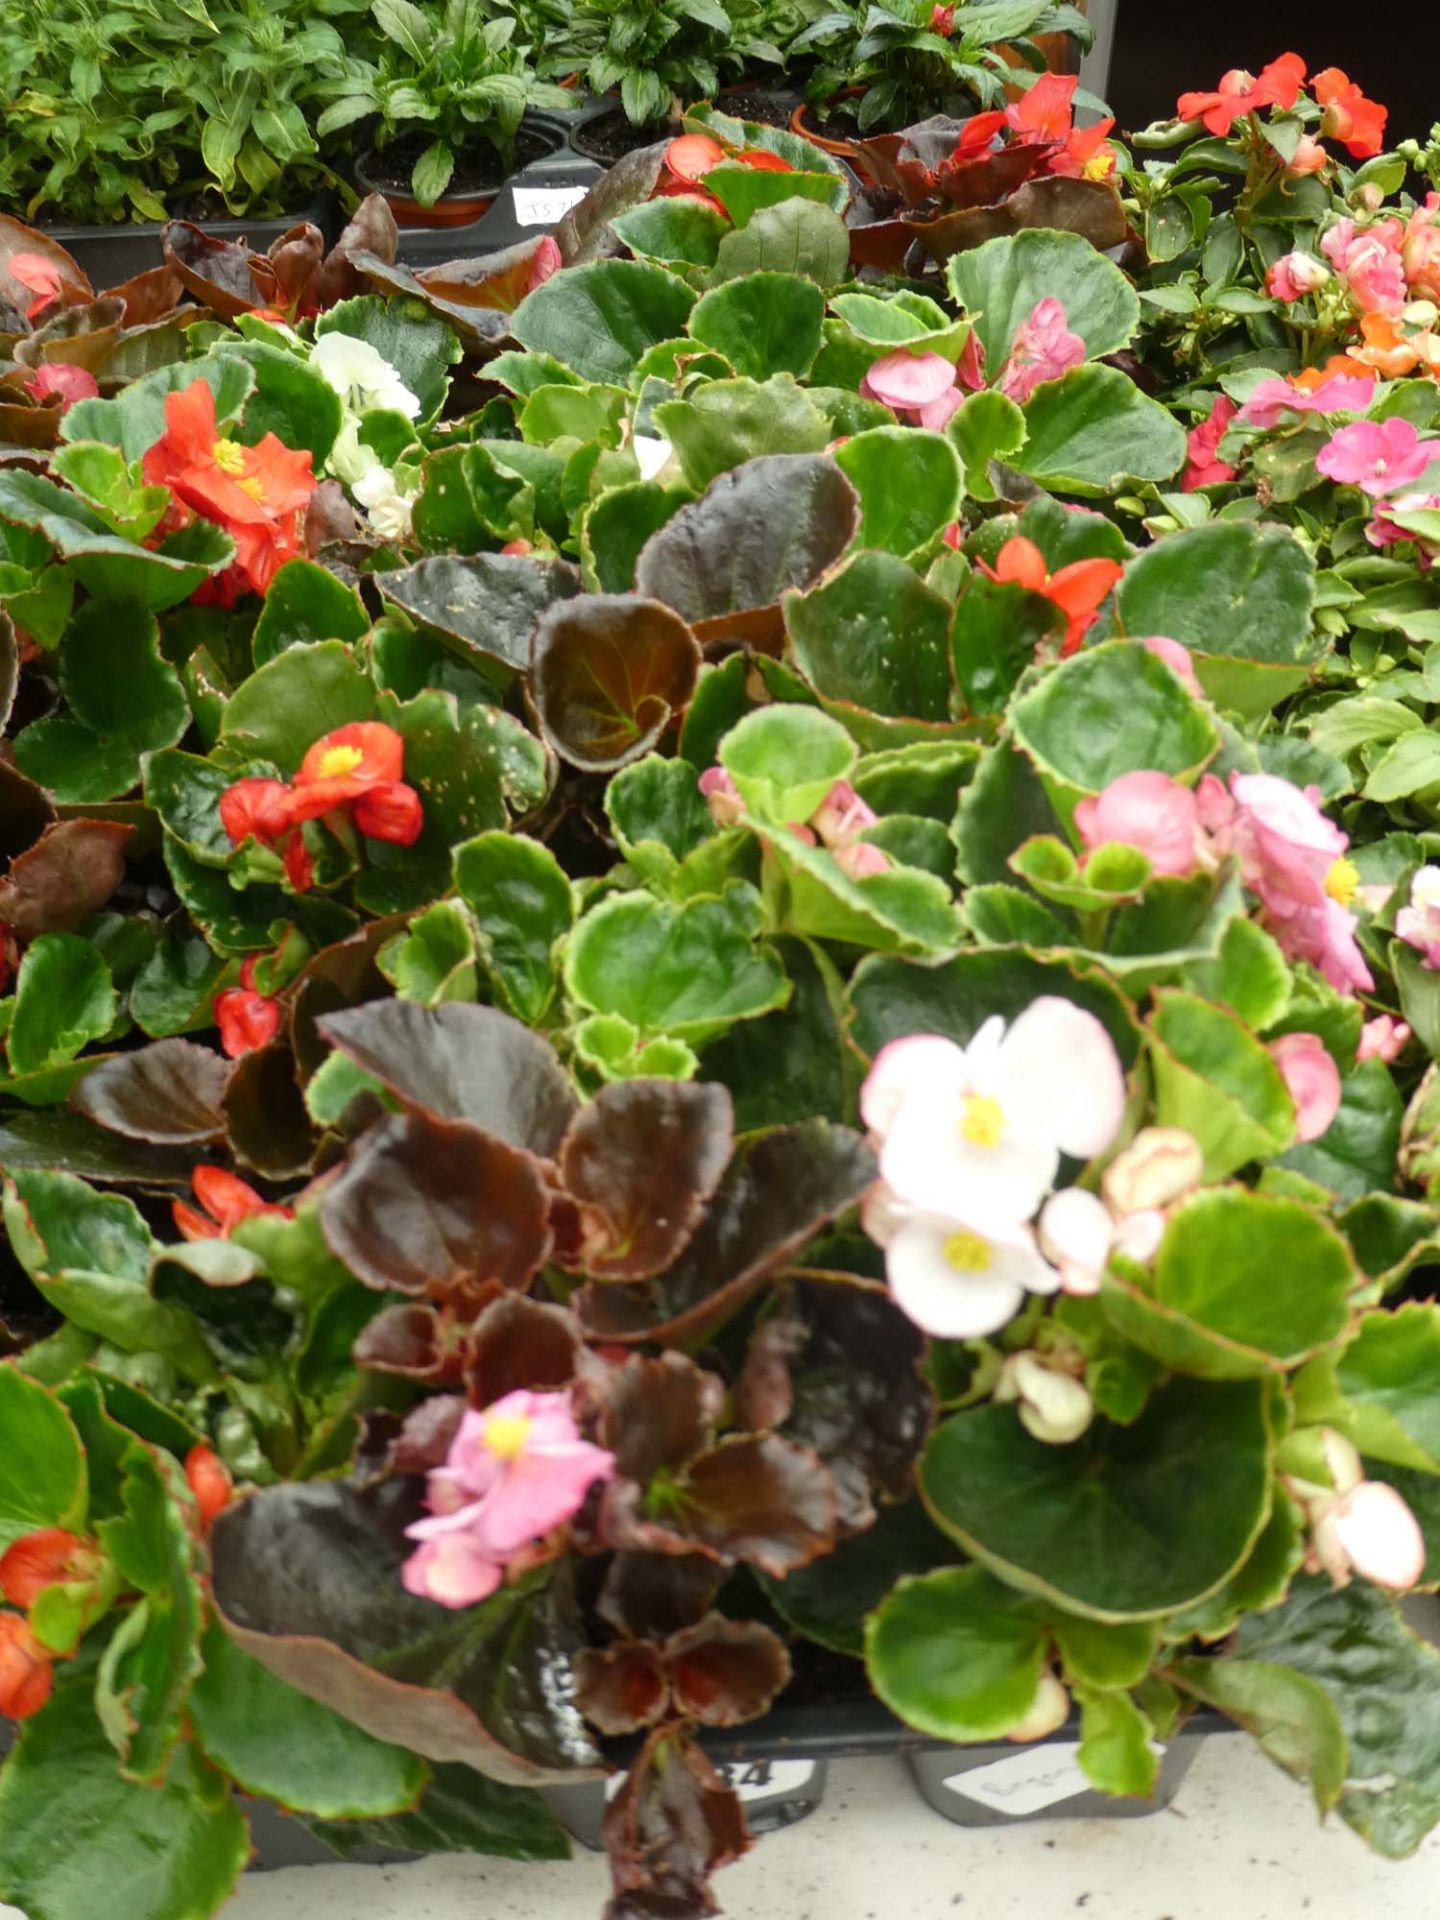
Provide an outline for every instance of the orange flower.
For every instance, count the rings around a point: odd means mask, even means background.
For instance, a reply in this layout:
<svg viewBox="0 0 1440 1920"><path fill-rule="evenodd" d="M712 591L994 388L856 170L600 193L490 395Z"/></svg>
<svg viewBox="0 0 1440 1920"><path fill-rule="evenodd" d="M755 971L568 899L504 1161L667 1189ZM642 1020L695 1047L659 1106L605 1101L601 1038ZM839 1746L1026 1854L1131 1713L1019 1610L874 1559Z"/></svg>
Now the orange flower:
<svg viewBox="0 0 1440 1920"><path fill-rule="evenodd" d="M26 1621L17 1614L0 1612L0 1715L19 1720L38 1713L49 1698L53 1685L52 1661Z"/></svg>
<svg viewBox="0 0 1440 1920"><path fill-rule="evenodd" d="M1317 101L1324 110L1320 130L1323 136L1338 139L1353 157L1370 157L1381 153L1388 109L1368 99L1343 70L1332 66L1313 76L1310 85Z"/></svg>
<svg viewBox="0 0 1440 1920"><path fill-rule="evenodd" d="M310 746L295 777L290 805L292 821L311 819L355 800L374 789L400 782L403 773L404 743L401 734L380 722L355 722L332 731Z"/></svg>
<svg viewBox="0 0 1440 1920"><path fill-rule="evenodd" d="M1305 60L1293 53L1286 53L1263 68L1258 78L1239 68L1222 75L1217 91L1183 93L1177 102L1176 115L1181 120L1200 120L1209 132L1222 138L1230 133L1235 120L1266 106L1293 107L1305 78Z"/></svg>
<svg viewBox="0 0 1440 1920"><path fill-rule="evenodd" d="M294 1218L293 1207L269 1202L247 1183L225 1169L201 1165L192 1170L191 1185L202 1212L179 1200L172 1202L172 1215L176 1226L187 1242L226 1237L244 1219L264 1215L287 1219Z"/></svg>
<svg viewBox="0 0 1440 1920"><path fill-rule="evenodd" d="M202 1525L207 1531L214 1519L228 1506L233 1495L233 1480L227 1468L210 1447L199 1444L190 1450L185 1461L186 1479L200 1514Z"/></svg>
<svg viewBox="0 0 1440 1920"><path fill-rule="evenodd" d="M1398 378L1413 371L1424 357L1419 338L1405 335L1396 319L1380 313L1367 313L1359 316L1363 345L1351 347L1346 357L1348 372L1357 364L1378 373L1385 378Z"/></svg>
<svg viewBox="0 0 1440 1920"><path fill-rule="evenodd" d="M996 583L1014 583L1046 597L1066 616L1067 628L1061 651L1064 657L1076 651L1102 603L1124 570L1117 562L1099 557L1075 561L1050 574L1041 551L1030 539L1017 535L1006 541L999 552L993 569L980 561L981 570Z"/></svg>
<svg viewBox="0 0 1440 1920"><path fill-rule="evenodd" d="M62 291L62 276L58 266L43 255L23 251L12 255L8 263L10 276L36 296L26 310L26 319L32 322L50 305L59 299Z"/></svg>
<svg viewBox="0 0 1440 1920"><path fill-rule="evenodd" d="M303 552L301 525L315 485L310 452L290 450L271 432L252 448L217 434L214 394L204 379L166 396L164 434L144 455L142 471L146 485L166 485L182 508L223 527L236 542L235 565L202 589L202 596L229 605L245 589L264 594L282 564Z"/></svg>
<svg viewBox="0 0 1440 1920"><path fill-rule="evenodd" d="M1111 115L1082 130L1073 128L1073 101L1078 82L1077 76L1046 73L1037 78L1020 99L1005 110L1005 122L1017 135L1016 145L1044 143L1056 147L1045 163L1049 171L1066 177L1108 178L1117 161L1114 149L1106 145L1106 137L1116 122Z"/></svg>

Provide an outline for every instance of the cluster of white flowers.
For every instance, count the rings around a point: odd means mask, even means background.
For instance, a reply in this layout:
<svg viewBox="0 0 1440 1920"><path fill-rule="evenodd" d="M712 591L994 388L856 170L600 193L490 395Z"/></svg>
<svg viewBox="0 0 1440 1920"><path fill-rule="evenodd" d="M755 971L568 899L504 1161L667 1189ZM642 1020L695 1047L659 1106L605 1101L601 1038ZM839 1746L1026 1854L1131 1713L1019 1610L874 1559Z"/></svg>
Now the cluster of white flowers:
<svg viewBox="0 0 1440 1920"><path fill-rule="evenodd" d="M311 350L310 363L340 398L344 414L341 431L327 460L330 471L348 486L356 501L364 507L374 532L384 540L403 540L410 532L414 492L359 436L366 414L381 409L414 421L421 414L421 401L404 383L396 369L370 343L336 330L321 334Z"/></svg>

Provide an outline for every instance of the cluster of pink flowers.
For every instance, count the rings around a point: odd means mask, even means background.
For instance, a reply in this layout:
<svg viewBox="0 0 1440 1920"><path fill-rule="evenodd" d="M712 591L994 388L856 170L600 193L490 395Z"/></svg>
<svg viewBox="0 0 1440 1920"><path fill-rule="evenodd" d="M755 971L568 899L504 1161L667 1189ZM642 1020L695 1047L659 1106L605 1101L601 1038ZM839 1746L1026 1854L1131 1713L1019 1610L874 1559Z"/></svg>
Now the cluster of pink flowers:
<svg viewBox="0 0 1440 1920"><path fill-rule="evenodd" d="M1409 903L1396 914L1395 929L1397 937L1420 954L1422 966L1427 970L1440 971L1440 866L1423 866L1412 879Z"/></svg>
<svg viewBox="0 0 1440 1920"><path fill-rule="evenodd" d="M888 406L902 422L940 431L962 404L965 393L985 387L984 354L977 337L972 332L957 362L935 352L911 352L901 348L874 361L859 386L860 395ZM1018 327L1005 363L994 383L996 389L1022 405L1042 382L1054 380L1085 361L1088 353L1083 338L1068 328L1065 306L1058 298L1042 298Z"/></svg>
<svg viewBox="0 0 1440 1920"><path fill-rule="evenodd" d="M823 845L831 852L842 871L856 880L888 871L892 863L882 849L863 839L863 834L878 823L878 816L847 781L836 781L808 823L792 823L788 831L807 846ZM731 776L725 769L715 765L700 776L699 787L717 827L724 827L738 823L744 816L744 804Z"/></svg>
<svg viewBox="0 0 1440 1920"><path fill-rule="evenodd" d="M402 1568L406 1590L454 1609L476 1604L498 1590L509 1566L535 1563L538 1542L575 1516L592 1486L615 1475L615 1456L581 1437L566 1393L519 1391L507 1394L482 1411L467 1410L461 1418L444 1466L429 1473L427 1485L428 1516L407 1528L407 1536L421 1543Z"/></svg>

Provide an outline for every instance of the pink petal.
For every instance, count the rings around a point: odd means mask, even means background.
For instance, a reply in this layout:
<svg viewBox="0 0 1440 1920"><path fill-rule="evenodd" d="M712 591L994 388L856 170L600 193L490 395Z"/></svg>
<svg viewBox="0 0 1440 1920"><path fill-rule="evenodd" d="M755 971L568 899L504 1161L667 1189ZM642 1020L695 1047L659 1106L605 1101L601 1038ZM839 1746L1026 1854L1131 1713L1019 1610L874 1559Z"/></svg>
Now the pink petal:
<svg viewBox="0 0 1440 1920"><path fill-rule="evenodd" d="M1341 1082L1338 1068L1318 1036L1312 1033L1298 1032L1285 1035L1271 1044L1268 1050L1280 1071L1295 1106L1297 1137L1302 1144L1323 1137L1334 1120L1341 1104Z"/></svg>
<svg viewBox="0 0 1440 1920"><path fill-rule="evenodd" d="M953 363L936 353L911 354L902 350L886 355L872 364L864 379L870 396L895 409L919 409L937 401L955 386L956 371Z"/></svg>
<svg viewBox="0 0 1440 1920"><path fill-rule="evenodd" d="M468 1536L460 1536L423 1545L407 1559L401 1570L402 1583L408 1592L453 1609L465 1608L487 1598L499 1588L502 1576L502 1567L485 1555Z"/></svg>

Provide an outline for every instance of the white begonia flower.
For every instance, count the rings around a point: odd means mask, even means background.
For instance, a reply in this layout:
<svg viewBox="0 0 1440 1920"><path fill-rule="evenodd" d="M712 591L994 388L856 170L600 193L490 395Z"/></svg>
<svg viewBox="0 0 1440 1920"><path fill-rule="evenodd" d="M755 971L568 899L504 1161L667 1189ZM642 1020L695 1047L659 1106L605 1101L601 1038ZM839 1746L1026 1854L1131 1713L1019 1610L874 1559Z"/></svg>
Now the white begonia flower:
<svg viewBox="0 0 1440 1920"><path fill-rule="evenodd" d="M866 1227L873 1232L877 1225L885 1235L887 1277L894 1303L924 1332L939 1338L973 1339L998 1331L1014 1317L1028 1293L1049 1294L1057 1289L1060 1277L1041 1256L1032 1231L1022 1224L996 1229L967 1225L955 1219L895 1208L892 1196L883 1208L866 1208Z"/></svg>
<svg viewBox="0 0 1440 1920"><path fill-rule="evenodd" d="M862 1100L862 1114L880 1142L881 1175L898 1199L919 1211L975 1227L1007 1229L1032 1219L1053 1184L1063 1153L1086 1160L1107 1147L1121 1124L1125 1102L1124 1076L1113 1043L1098 1019L1064 999L1044 995L1008 1026L998 1017L987 1020L966 1049L932 1036L924 1047L902 1040L878 1054Z"/></svg>
<svg viewBox="0 0 1440 1920"><path fill-rule="evenodd" d="M1354 1573L1387 1590L1402 1592L1414 1587L1423 1575L1427 1554L1423 1533L1403 1497L1387 1483L1364 1479L1362 1458L1350 1440L1328 1428L1322 1438L1325 1463L1333 1484L1329 1488L1292 1480L1288 1484L1310 1520L1314 1560L1341 1587Z"/></svg>
<svg viewBox="0 0 1440 1920"><path fill-rule="evenodd" d="M671 443L666 438L638 434L632 436L631 449L636 459L642 480L653 480L669 462L673 451Z"/></svg>
<svg viewBox="0 0 1440 1920"><path fill-rule="evenodd" d="M396 369L368 342L334 330L320 335L311 350L311 363L352 412L359 414L381 408L401 413L408 419L417 418L422 408L418 397L405 385Z"/></svg>
<svg viewBox="0 0 1440 1920"><path fill-rule="evenodd" d="M398 488L393 471L378 463L351 485L354 497L365 509L372 528L382 539L398 541L407 538L411 532L414 498Z"/></svg>
<svg viewBox="0 0 1440 1920"><path fill-rule="evenodd" d="M992 1397L998 1402L1017 1401L1020 1420L1032 1437L1047 1444L1066 1445L1082 1437L1094 1418L1094 1402L1084 1382L1071 1373L1047 1364L1041 1356L1027 1351L1008 1355L1004 1361Z"/></svg>

